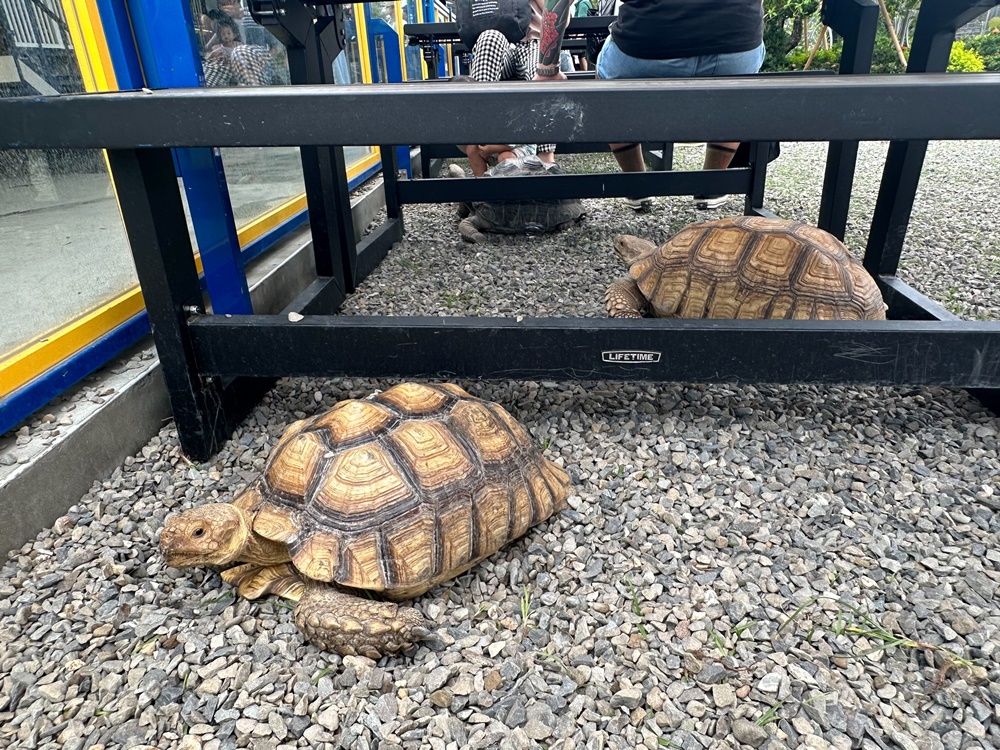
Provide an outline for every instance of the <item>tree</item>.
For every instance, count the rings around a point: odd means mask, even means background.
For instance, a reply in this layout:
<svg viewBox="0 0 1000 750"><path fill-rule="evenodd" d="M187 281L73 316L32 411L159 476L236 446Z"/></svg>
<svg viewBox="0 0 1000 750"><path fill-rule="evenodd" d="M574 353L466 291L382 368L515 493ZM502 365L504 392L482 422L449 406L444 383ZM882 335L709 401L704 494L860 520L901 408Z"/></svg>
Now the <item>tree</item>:
<svg viewBox="0 0 1000 750"><path fill-rule="evenodd" d="M765 70L778 70L787 68L786 55L797 47L802 39L803 20L817 13L820 6L819 0L764 0L764 41L766 49ZM791 32L785 29L788 21L791 21Z"/></svg>

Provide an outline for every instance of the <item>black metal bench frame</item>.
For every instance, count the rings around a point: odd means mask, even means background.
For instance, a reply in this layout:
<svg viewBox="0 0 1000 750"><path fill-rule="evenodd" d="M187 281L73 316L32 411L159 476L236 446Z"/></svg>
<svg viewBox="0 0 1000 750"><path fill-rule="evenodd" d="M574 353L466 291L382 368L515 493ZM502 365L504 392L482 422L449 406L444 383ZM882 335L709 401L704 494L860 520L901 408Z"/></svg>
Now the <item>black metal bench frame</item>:
<svg viewBox="0 0 1000 750"><path fill-rule="evenodd" d="M698 195L729 194L745 196L745 213L763 213L769 143L752 143L748 166L727 170L723 179L728 187L724 190L717 181L719 173L705 170L687 170L685 179L646 177L649 195ZM879 11L874 0L827 0L822 7L822 21L844 39L839 71L841 75L863 74L870 71ZM824 190L818 225L843 239L852 188L858 143L831 142L825 169ZM455 22L404 24L404 33L410 46L419 46L427 63L430 79L438 79L439 45L448 44L465 60L469 52L460 40ZM590 39L605 37L614 16L593 16L570 19L565 38L584 45ZM644 158L653 174L673 171L674 142L643 143ZM432 160L460 156L453 145L437 146L423 142L420 146L420 175L425 178L433 177ZM400 202L439 202L444 201L435 183L407 186ZM599 143L558 144L559 154L608 151L608 145ZM571 76L571 80L592 79L592 75ZM604 192L600 197L623 196L616 192Z"/></svg>
<svg viewBox="0 0 1000 750"><path fill-rule="evenodd" d="M1000 386L1000 323L960 320L895 277L897 257L885 244L869 245L865 258L889 304L889 322L872 322L361 317L334 315L349 290L374 269L403 230L400 202L407 183L398 181L393 145L425 141L436 143L526 140L542 130L565 142L655 141L666 130L676 140L918 141L933 139L1000 139L1000 76L991 74L890 76L849 76L759 80L737 79L502 84L487 93L476 85L317 86L91 94L0 101L0 148L107 148L123 215L184 452L199 460L212 454L275 377L299 375L440 378L593 379L747 383L906 384L972 388L995 406ZM280 315L216 316L205 312L171 155L170 147L365 145L381 141L388 220L360 243L344 242L339 249L313 243L318 268L335 268L341 273L321 276ZM600 194L587 174L546 179L546 194ZM502 181L477 181L481 199L509 198ZM644 175L602 175L601 180L620 177L622 193L633 190ZM531 196L532 180L523 178L515 193ZM441 114L462 112L443 128ZM685 173L667 173L680 185Z"/></svg>

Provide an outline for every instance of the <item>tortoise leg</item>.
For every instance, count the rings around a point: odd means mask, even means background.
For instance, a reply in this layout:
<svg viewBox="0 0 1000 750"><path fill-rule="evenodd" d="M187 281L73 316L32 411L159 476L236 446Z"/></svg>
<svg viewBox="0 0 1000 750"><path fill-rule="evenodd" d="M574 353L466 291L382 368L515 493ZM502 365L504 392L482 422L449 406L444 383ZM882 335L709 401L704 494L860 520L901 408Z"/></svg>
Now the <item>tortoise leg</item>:
<svg viewBox="0 0 1000 750"><path fill-rule="evenodd" d="M642 294L634 280L630 279L619 279L610 284L605 295L606 310L611 318L642 318L648 306L648 302Z"/></svg>
<svg viewBox="0 0 1000 750"><path fill-rule="evenodd" d="M416 609L401 606L395 603L366 599L339 591L330 586L314 585L305 581L290 563L270 566L242 565L224 571L221 577L247 599L255 599L268 594L278 595L297 603L294 614L297 625L307 640L321 649L344 655L360 654L375 659L385 654L397 652L430 635L426 621Z"/></svg>
<svg viewBox="0 0 1000 750"><path fill-rule="evenodd" d="M480 231L481 227L480 223L476 221L477 216L474 214L462 220L459 224L459 231L463 239L468 242L485 243L487 240L486 236Z"/></svg>
<svg viewBox="0 0 1000 750"><path fill-rule="evenodd" d="M377 659L383 655L398 652L429 635L426 621L417 610L390 602L370 600L343 593L330 587L317 586L308 588L299 601L295 611L296 624L310 643L322 649L344 655L358 654Z"/></svg>

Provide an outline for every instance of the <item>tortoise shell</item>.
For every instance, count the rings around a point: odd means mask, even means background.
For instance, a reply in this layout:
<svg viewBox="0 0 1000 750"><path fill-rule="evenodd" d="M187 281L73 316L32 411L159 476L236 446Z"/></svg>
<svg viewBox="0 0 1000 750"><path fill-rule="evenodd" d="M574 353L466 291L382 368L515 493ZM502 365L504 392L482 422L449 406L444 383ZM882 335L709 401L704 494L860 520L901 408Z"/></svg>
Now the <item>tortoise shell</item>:
<svg viewBox="0 0 1000 750"><path fill-rule="evenodd" d="M765 319L885 320L885 305L873 278L836 237L820 229L798 222L758 217L742 216L689 225L655 251L634 261L629 272L657 317Z"/></svg>
<svg viewBox="0 0 1000 750"><path fill-rule="evenodd" d="M565 507L570 482L566 473L545 458L525 429L498 404L474 398L457 386L404 383L364 400L344 400L325 413L289 425L270 457L261 477L235 503L254 512L253 530L265 538L285 543L297 570L308 578L409 598L465 570Z"/></svg>
<svg viewBox="0 0 1000 750"><path fill-rule="evenodd" d="M500 233L521 233L538 234L557 229L580 219L584 211L582 202L574 199L553 199L549 200L521 200L517 201L473 202L472 206L477 215L490 224L489 231ZM504 160L486 172L487 177L531 176L545 176L565 174L557 165L546 166L535 154L523 157Z"/></svg>

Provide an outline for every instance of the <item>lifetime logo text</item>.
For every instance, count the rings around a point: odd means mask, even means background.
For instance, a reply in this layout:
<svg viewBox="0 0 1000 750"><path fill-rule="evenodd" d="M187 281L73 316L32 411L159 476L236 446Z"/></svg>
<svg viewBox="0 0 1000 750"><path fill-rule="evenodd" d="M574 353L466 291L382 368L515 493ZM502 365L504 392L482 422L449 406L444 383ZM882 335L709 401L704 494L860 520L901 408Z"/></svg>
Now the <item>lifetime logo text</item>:
<svg viewBox="0 0 1000 750"><path fill-rule="evenodd" d="M602 352L602 358L604 362L611 363L659 363L661 356L661 352L645 351L631 351L617 350L615 351L606 351Z"/></svg>

